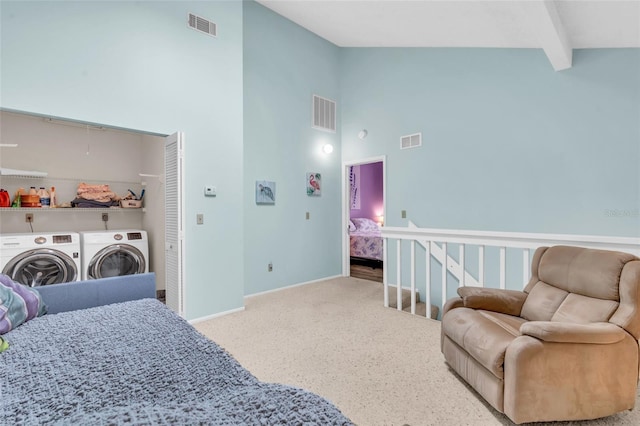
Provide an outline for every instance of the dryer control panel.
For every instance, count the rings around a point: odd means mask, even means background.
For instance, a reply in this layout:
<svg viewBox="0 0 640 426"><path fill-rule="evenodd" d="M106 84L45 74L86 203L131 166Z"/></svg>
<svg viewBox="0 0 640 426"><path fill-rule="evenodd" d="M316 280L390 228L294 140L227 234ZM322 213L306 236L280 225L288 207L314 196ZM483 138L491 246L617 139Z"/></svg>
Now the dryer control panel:
<svg viewBox="0 0 640 426"><path fill-rule="evenodd" d="M71 243L72 241L72 239L71 235L53 235L52 239L54 244L58 244Z"/></svg>

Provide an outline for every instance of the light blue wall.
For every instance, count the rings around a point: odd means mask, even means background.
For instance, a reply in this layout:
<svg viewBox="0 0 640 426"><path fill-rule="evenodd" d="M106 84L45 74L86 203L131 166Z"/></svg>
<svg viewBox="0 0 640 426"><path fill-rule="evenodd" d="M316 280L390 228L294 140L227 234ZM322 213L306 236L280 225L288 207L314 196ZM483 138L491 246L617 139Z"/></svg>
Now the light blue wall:
<svg viewBox="0 0 640 426"><path fill-rule="evenodd" d="M640 49L575 50L573 68L555 73L541 49L353 49L341 50L341 80L343 160L348 161L380 155L387 155L385 225L406 227L407 219L401 219L401 210L407 210L407 217L421 227L457 229L600 235L640 237ZM521 252L509 250L507 254L507 287L523 288ZM488 250L485 257L487 286L498 286L498 250ZM399 136L422 131L423 147L411 150L399 150ZM440 265L432 261L433 303L441 302ZM417 281L424 295L424 249L417 248ZM404 243L403 286L409 286L409 244ZM391 281L396 280L394 241L387 266ZM467 253L467 264L473 273L478 253L470 249ZM458 282L450 276L447 297L454 296ZM370 133L363 143L356 137L362 127ZM450 246L450 254L457 259L457 246Z"/></svg>
<svg viewBox="0 0 640 426"><path fill-rule="evenodd" d="M186 218L186 312L188 318L195 318L243 306L243 183L242 8L240 1L53 2L2 2L0 107L166 134L181 131L186 134L185 182ZM193 12L218 23L219 36L214 38L187 28L187 12ZM203 187L207 184L217 186L217 198L204 198ZM196 212L205 214L205 225L195 225Z"/></svg>
<svg viewBox="0 0 640 426"><path fill-rule="evenodd" d="M1 2L0 107L167 134L185 131L187 317L196 318L242 306L244 295L340 274L340 162L387 155L387 226L406 225L399 212L407 209L408 218L425 227L511 231L640 236L640 79L640 51L636 49L574 51L574 68L555 73L542 51L485 49L340 49L255 3L235 1L51 2ZM312 93L338 101L338 134L322 132L310 128ZM186 28L186 12L197 13L218 23L219 35L215 39ZM276 206L256 206L254 196L255 180L271 180L277 183ZM322 172L324 193L318 198L306 197L305 172ZM419 150L399 151L399 136L422 131L424 146ZM332 142L337 150L330 157L319 153L324 142ZM218 197L203 198L203 185L216 185ZM195 225L196 212L205 214L205 225ZM356 138L362 127L370 132L364 142ZM274 263L274 272L267 272L267 263Z"/></svg>
<svg viewBox="0 0 640 426"><path fill-rule="evenodd" d="M640 236L640 77L640 49L575 50L573 68L555 73L540 49L342 49L341 77L343 158L349 160L387 154L387 214L384 221L391 226L405 226L399 211L407 209L407 217L421 227L624 236ZM423 147L411 150L399 150L399 136L417 132L423 133ZM357 131L364 127L370 132L364 143L357 139ZM628 212L617 216L609 215L608 211Z"/></svg>
<svg viewBox="0 0 640 426"><path fill-rule="evenodd" d="M250 294L341 274L340 207L340 135L311 129L312 94L338 101L338 113L341 107L339 100L339 49L331 44L254 2L246 2L244 6L244 180L243 198L245 205L245 293ZM256 180L276 181L276 202L274 206L255 205L254 187ZM320 172L322 176L322 195L318 197L307 197L306 192L306 172ZM335 150L331 155L322 154L321 148L325 142L333 143ZM273 262L273 272L267 272L268 262ZM310 220L305 219L305 212L310 212Z"/></svg>

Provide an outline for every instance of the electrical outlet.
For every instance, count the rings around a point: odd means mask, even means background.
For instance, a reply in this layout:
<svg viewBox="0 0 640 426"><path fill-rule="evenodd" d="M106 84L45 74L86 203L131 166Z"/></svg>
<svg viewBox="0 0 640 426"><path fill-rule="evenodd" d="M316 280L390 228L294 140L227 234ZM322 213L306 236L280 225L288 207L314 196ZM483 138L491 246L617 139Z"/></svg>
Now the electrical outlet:
<svg viewBox="0 0 640 426"><path fill-rule="evenodd" d="M34 217L32 213L26 213L25 216L25 221L28 223L32 223L34 221Z"/></svg>
<svg viewBox="0 0 640 426"><path fill-rule="evenodd" d="M273 265L271 261L268 265L268 272L272 272L273 270Z"/></svg>
<svg viewBox="0 0 640 426"><path fill-rule="evenodd" d="M202 225L204 222L204 215L202 214L197 214L196 219L197 219L197 223L198 225Z"/></svg>
<svg viewBox="0 0 640 426"><path fill-rule="evenodd" d="M102 213L102 221L107 222L108 222L109 219L108 214L109 213Z"/></svg>
<svg viewBox="0 0 640 426"><path fill-rule="evenodd" d="M401 212L401 216L402 218L406 218L406 210L402 210Z"/></svg>

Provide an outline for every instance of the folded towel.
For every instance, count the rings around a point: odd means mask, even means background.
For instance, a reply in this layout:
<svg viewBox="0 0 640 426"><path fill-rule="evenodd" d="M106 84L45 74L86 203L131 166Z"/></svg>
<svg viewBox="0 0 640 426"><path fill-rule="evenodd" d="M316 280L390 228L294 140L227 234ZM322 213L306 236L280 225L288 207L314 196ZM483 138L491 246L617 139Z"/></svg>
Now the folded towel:
<svg viewBox="0 0 640 426"><path fill-rule="evenodd" d="M83 182L78 185L77 193L78 195L88 193L94 193L109 192L111 191L109 185L103 185L97 184L95 185L87 184Z"/></svg>
<svg viewBox="0 0 640 426"><path fill-rule="evenodd" d="M89 200L81 198L77 198L71 201L72 207L85 208L106 208L119 205L119 201L112 201L102 202L93 200Z"/></svg>
<svg viewBox="0 0 640 426"><path fill-rule="evenodd" d="M82 194L78 194L78 198L84 199L85 200L89 200L101 202L118 201L120 198L113 192L108 192L86 193Z"/></svg>

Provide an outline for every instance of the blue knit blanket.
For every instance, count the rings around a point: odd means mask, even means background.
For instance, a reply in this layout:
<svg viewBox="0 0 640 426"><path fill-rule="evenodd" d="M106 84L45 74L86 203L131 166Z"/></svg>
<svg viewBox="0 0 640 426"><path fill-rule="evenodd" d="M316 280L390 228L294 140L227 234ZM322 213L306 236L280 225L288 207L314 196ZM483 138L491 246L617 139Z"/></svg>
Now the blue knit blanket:
<svg viewBox="0 0 640 426"><path fill-rule="evenodd" d="M283 385L260 382L223 349L197 332L192 326L155 299L145 299L89 309L44 316L32 320L4 335L11 345L0 357L0 424L74 424L217 425L349 425L353 424L333 405L319 396L301 389Z"/></svg>

